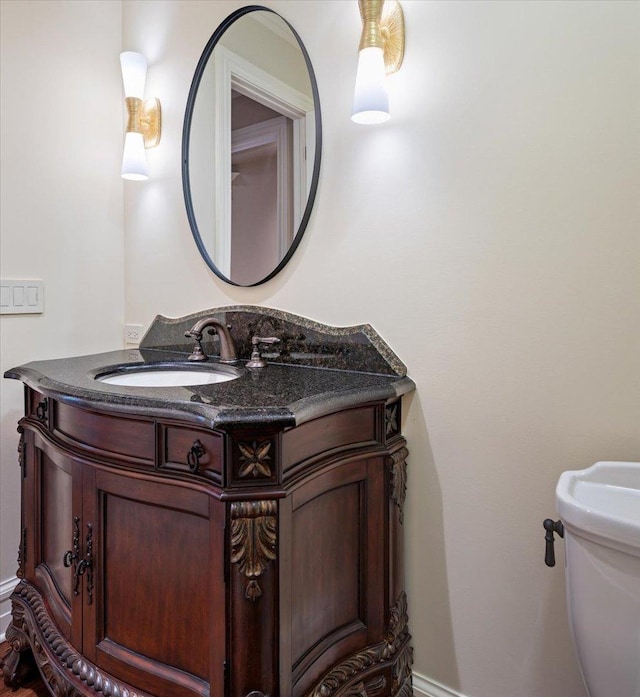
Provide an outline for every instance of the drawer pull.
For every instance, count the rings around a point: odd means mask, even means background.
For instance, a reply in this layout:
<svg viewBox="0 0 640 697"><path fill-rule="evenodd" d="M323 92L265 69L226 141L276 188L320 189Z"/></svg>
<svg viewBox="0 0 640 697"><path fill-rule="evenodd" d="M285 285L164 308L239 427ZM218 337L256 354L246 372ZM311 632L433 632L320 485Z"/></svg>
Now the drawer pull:
<svg viewBox="0 0 640 697"><path fill-rule="evenodd" d="M200 458L204 456L206 451L204 447L200 441L196 440L193 444L189 450L187 454L187 462L189 469L193 474L197 473L200 465Z"/></svg>
<svg viewBox="0 0 640 697"><path fill-rule="evenodd" d="M35 410L36 417L40 420L44 422L46 419L48 407L47 399L40 401Z"/></svg>

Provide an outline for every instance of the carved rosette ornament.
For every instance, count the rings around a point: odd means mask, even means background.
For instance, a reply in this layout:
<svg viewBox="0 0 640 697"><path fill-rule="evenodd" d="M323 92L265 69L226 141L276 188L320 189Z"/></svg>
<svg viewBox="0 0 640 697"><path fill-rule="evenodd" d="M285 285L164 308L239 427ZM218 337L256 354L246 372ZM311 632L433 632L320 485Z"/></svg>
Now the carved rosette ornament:
<svg viewBox="0 0 640 697"><path fill-rule="evenodd" d="M411 697L412 693L411 677L412 649L409 643L411 637L408 631L407 599L404 590L390 611L388 628L384 640L352 656L332 669L306 697L373 697L375 680L370 683L358 683L353 686L347 686L349 682L363 672L374 669L378 666L396 660L393 670L394 681L391 690L391 697ZM382 689L378 682L377 690Z"/></svg>
<svg viewBox="0 0 640 697"><path fill-rule="evenodd" d="M399 515L400 523L403 523L403 510L406 497L407 467L406 460L409 454L407 447L402 447L387 458L387 465L391 474L391 484L390 497L399 509Z"/></svg>
<svg viewBox="0 0 640 697"><path fill-rule="evenodd" d="M398 401L385 407L385 438L388 439L400 433L400 421L399 414L400 406Z"/></svg>
<svg viewBox="0 0 640 697"><path fill-rule="evenodd" d="M277 524L277 501L257 501L255 502L238 502L232 503L230 508L231 524L231 562L238 565L238 571L250 580L246 586L245 597L255 603L263 593L258 581L271 561L276 560Z"/></svg>
<svg viewBox="0 0 640 697"><path fill-rule="evenodd" d="M11 644L12 652L6 660L3 669L6 678L8 665L13 659L17 665L20 652L30 647L36 662L51 694L57 697L83 697L87 694L86 687L95 692L96 697L149 697L146 693L137 692L117 681L86 660L61 636L48 614L41 596L32 586L23 581L18 584L12 596L12 606L13 624L7 629L7 639ZM81 691L78 685L87 686Z"/></svg>
<svg viewBox="0 0 640 697"><path fill-rule="evenodd" d="M252 476L255 478L262 477L270 478L272 474L271 466L268 461L272 459L269 453L272 446L272 442L268 440L260 442L254 441L250 444L241 442L237 444L240 452L240 467L237 475L241 478Z"/></svg>

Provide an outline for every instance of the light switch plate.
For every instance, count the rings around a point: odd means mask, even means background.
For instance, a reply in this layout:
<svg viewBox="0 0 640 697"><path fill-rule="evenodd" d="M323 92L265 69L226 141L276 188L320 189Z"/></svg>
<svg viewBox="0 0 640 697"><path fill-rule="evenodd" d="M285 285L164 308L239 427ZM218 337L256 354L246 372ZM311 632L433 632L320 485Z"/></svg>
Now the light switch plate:
<svg viewBox="0 0 640 697"><path fill-rule="evenodd" d="M0 314L41 314L44 310L44 283L40 280L14 280L2 279L0 282Z"/></svg>

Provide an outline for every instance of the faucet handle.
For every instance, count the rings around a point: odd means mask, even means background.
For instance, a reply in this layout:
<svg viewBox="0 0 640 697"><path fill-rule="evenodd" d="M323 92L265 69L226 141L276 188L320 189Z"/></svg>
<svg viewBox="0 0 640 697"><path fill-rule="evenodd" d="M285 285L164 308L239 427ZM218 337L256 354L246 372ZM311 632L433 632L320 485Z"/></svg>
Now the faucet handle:
<svg viewBox="0 0 640 697"><path fill-rule="evenodd" d="M246 364L246 368L262 368L266 367L266 363L260 354L259 344L264 344L271 345L280 342L280 339L276 337L268 337L252 336L252 344L253 348L250 360Z"/></svg>
<svg viewBox="0 0 640 697"><path fill-rule="evenodd" d="M187 361L206 361L208 358L202 347L201 343L203 336L201 331L197 331L191 330L185 331L185 337L194 339L195 343L192 353L188 357Z"/></svg>

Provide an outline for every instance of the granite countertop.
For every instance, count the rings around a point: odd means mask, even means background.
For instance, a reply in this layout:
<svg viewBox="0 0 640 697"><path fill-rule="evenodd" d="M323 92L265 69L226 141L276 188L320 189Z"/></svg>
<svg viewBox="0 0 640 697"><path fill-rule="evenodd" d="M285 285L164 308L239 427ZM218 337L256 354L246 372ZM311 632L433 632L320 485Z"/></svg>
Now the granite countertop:
<svg viewBox="0 0 640 697"><path fill-rule="evenodd" d="M30 387L57 400L81 407L111 410L115 412L171 418L192 421L211 428L240 428L265 423L283 427L290 427L336 410L375 400L388 400L412 391L415 387L411 378L292 365L270 364L265 368L251 370L244 368L244 360L239 365L240 377L226 382L188 387L128 387L103 383L95 379L96 375L124 366L177 363L192 369L195 365L186 363L186 355L171 352L127 350L63 359L32 362L7 371L5 377L21 380ZM197 368L217 365L217 361L211 360Z"/></svg>
<svg viewBox="0 0 640 697"><path fill-rule="evenodd" d="M138 350L126 350L76 357L31 362L7 371L5 377L19 380L45 395L76 406L136 415L181 419L215 429L251 428L263 423L284 429L338 410L373 401L394 399L415 389L413 381L407 377L404 365L368 325L342 329L332 328L281 311L243 306L211 310L174 320L157 316ZM216 313L227 319L232 318L234 329L242 338L244 323L251 329L257 313L273 324L277 319L283 337L287 329L296 340L295 351L288 349L286 345L274 354L266 354L267 368L249 369L244 367L249 356L245 338L237 339L240 360L236 367L241 377L224 382L186 387L128 387L100 382L96 376L121 368L161 364L179 364L190 369L203 369L220 365L214 357L202 365L186 361L193 342L184 340L184 329L202 316ZM379 357L380 366L368 356L374 353ZM371 371L362 369L374 365Z"/></svg>

